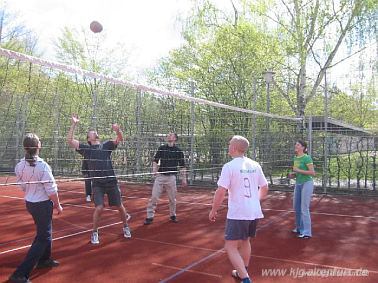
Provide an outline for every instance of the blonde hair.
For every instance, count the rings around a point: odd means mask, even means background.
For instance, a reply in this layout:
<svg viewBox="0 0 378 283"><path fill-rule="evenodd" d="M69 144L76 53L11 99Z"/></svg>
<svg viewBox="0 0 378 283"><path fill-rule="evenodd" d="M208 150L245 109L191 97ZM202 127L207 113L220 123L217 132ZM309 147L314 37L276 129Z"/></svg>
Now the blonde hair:
<svg viewBox="0 0 378 283"><path fill-rule="evenodd" d="M235 147L236 150L243 154L247 152L249 145L249 141L245 137L238 135L234 135L231 139L231 141Z"/></svg>

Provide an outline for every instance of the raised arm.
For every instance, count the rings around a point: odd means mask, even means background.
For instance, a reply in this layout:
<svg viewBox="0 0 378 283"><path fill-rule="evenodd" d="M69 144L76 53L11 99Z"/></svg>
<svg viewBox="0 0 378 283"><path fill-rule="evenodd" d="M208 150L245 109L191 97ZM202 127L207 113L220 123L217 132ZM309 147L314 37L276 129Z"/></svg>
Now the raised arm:
<svg viewBox="0 0 378 283"><path fill-rule="evenodd" d="M121 130L119 125L117 124L112 124L112 128L114 132L118 135L117 136L115 140L113 140L114 144L118 145L119 143L123 141L124 137L123 139L123 134Z"/></svg>
<svg viewBox="0 0 378 283"><path fill-rule="evenodd" d="M68 143L70 147L76 149L76 150L79 149L79 141L75 139L74 138L74 133L76 126L79 121L79 119L77 115L75 114L73 114L71 118L71 126L68 133L67 140Z"/></svg>

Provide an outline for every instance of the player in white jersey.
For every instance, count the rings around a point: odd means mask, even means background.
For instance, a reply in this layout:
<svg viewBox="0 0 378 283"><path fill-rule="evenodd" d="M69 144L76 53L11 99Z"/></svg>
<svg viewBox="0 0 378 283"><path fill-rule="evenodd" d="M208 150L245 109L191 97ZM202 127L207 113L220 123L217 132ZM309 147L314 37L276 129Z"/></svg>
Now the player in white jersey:
<svg viewBox="0 0 378 283"><path fill-rule="evenodd" d="M233 136L229 143L229 155L234 159L224 165L218 183L218 188L215 194L211 210L209 214L210 221L215 221L218 210L224 199L227 191L228 193L228 208L225 232L225 249L234 268L231 275L241 280L244 283L252 282L249 276L247 269L251 254L250 238L255 237L257 224L257 220L263 217L260 202L268 193L268 184L261 167L258 163L245 156L250 142L245 138L241 136Z"/></svg>

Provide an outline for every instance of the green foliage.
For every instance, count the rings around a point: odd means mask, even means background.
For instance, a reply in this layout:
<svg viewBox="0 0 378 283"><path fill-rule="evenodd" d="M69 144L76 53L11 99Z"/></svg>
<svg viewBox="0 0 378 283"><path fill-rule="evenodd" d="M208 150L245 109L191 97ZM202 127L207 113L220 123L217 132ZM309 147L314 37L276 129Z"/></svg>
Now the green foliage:
<svg viewBox="0 0 378 283"><path fill-rule="evenodd" d="M115 47L111 48L106 47L106 33L94 34L82 29L81 32L65 26L61 34L55 43L56 56L59 61L66 64L81 68L85 70L112 76L125 78L125 68L127 65L127 52L124 46L118 43Z"/></svg>
<svg viewBox="0 0 378 283"><path fill-rule="evenodd" d="M345 186L345 182L350 184L353 180L354 181L364 182L364 180L372 180L374 172L373 163L374 162L371 155L371 152L357 152L350 154L339 154L336 156L330 158L329 167L329 177L335 181L341 186L341 185Z"/></svg>
<svg viewBox="0 0 378 283"><path fill-rule="evenodd" d="M28 28L23 24L19 18L19 16L16 12L10 11L7 8L6 2L1 1L0 6L0 46L3 48L31 55L36 54L37 37L33 31Z"/></svg>

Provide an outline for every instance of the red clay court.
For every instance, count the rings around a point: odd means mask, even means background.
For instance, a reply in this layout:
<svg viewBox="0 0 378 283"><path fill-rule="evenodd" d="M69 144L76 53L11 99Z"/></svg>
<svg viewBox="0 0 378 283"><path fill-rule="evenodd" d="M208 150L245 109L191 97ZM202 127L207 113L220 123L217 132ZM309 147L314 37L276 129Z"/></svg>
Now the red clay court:
<svg viewBox="0 0 378 283"><path fill-rule="evenodd" d="M120 219L117 211L109 209L105 211L101 223L99 246L89 243L92 222L93 204L84 202L84 184L80 182L59 182L60 196L64 209L63 214L59 216L54 215L53 230L53 256L62 263L58 268L34 270L31 277L32 282L142 282L147 283L160 282L201 283L236 282L230 275L232 267L223 249L223 234L226 211L226 200L216 223L209 222L208 217L214 190L195 188L179 189L177 208L179 223L175 224L168 221L168 205L166 193L162 196L153 225L143 226L143 221L146 216L146 205L151 192L151 185L122 184L121 188L124 196L124 203L132 217L129 223L132 230L132 240L123 238ZM262 205L266 217L259 222L257 239L252 240L252 256L249 272L255 282L378 282L378 227L377 223L378 209L377 199L370 197L314 195L312 203L313 238L308 240L298 239L291 232L294 221L294 214L292 208L292 194L288 192L271 192ZM9 276L24 257L35 233L32 218L26 211L21 191L15 186L1 186L0 205L2 214L0 248L0 282L6 282Z"/></svg>

